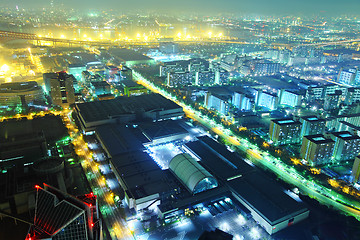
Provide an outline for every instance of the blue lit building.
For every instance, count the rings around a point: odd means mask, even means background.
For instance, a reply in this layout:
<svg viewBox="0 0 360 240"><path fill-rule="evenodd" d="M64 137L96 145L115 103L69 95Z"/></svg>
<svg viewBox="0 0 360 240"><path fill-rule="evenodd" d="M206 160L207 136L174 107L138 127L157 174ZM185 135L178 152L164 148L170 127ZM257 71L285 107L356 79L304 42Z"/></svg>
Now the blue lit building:
<svg viewBox="0 0 360 240"><path fill-rule="evenodd" d="M266 108L270 110L275 110L278 106L279 100L278 96L270 93L264 92L260 90L257 93L256 100L256 104L258 107L262 107Z"/></svg>
<svg viewBox="0 0 360 240"><path fill-rule="evenodd" d="M301 106L301 103L303 96L302 94L296 91L282 89L280 93L280 105L284 105L292 107L296 107Z"/></svg>

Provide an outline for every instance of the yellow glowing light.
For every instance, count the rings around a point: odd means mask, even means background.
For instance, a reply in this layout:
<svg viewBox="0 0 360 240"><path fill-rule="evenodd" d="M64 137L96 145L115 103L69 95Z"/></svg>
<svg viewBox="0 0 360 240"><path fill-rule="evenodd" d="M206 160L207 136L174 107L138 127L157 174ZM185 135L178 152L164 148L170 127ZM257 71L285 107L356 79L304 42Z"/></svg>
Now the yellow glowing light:
<svg viewBox="0 0 360 240"><path fill-rule="evenodd" d="M86 38L87 38L87 35L85 33L83 37Z"/></svg>
<svg viewBox="0 0 360 240"><path fill-rule="evenodd" d="M61 38L65 38L65 34L64 36L62 33Z"/></svg>
<svg viewBox="0 0 360 240"><path fill-rule="evenodd" d="M148 40L148 36L145 36L144 39L146 42Z"/></svg>
<svg viewBox="0 0 360 240"><path fill-rule="evenodd" d="M180 31L177 35L177 37L179 37L180 38L182 34L181 33Z"/></svg>
<svg viewBox="0 0 360 240"><path fill-rule="evenodd" d="M140 36L140 33L137 33L136 37L139 38L140 38L141 34Z"/></svg>
<svg viewBox="0 0 360 240"><path fill-rule="evenodd" d="M5 73L10 70L10 67L6 64L5 64L1 66L1 71Z"/></svg>
<svg viewBox="0 0 360 240"><path fill-rule="evenodd" d="M103 34L100 34L100 38L103 38Z"/></svg>
<svg viewBox="0 0 360 240"><path fill-rule="evenodd" d="M43 36L39 34L38 37L42 37Z"/></svg>
<svg viewBox="0 0 360 240"><path fill-rule="evenodd" d="M210 38L212 36L212 32L210 32L208 34Z"/></svg>
<svg viewBox="0 0 360 240"><path fill-rule="evenodd" d="M219 33L218 36L221 37L222 35L222 33Z"/></svg>
<svg viewBox="0 0 360 240"><path fill-rule="evenodd" d="M188 39L192 37L189 35L186 36L187 40Z"/></svg>

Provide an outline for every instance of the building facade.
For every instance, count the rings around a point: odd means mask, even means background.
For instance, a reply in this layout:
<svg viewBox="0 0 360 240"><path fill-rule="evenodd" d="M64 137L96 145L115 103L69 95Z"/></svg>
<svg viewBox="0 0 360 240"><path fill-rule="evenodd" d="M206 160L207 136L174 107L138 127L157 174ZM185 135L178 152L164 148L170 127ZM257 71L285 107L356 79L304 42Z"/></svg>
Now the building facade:
<svg viewBox="0 0 360 240"><path fill-rule="evenodd" d="M301 158L306 160L307 161L309 165L313 166L322 165L330 163L332 158L335 142L330 138L326 138L324 135L320 134L315 134L317 135L312 135L304 136L303 138L302 145L300 153Z"/></svg>
<svg viewBox="0 0 360 240"><path fill-rule="evenodd" d="M275 145L279 145L290 144L299 143L301 139L300 137L301 123L292 119L275 119L277 120L272 120L270 124L269 134L270 138L274 143Z"/></svg>

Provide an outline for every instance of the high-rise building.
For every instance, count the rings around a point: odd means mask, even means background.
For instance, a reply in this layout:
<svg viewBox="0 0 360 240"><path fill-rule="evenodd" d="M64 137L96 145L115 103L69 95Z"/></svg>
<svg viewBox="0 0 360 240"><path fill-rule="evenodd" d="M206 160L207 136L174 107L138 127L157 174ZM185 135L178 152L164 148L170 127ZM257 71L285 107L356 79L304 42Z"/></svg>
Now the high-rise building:
<svg viewBox="0 0 360 240"><path fill-rule="evenodd" d="M34 216L34 224L30 229L26 239L54 239L71 240L75 239L90 240L102 240L102 225L99 216L99 211L96 196L92 193L76 197L63 192L44 183L44 189L39 186L35 186L37 190L36 197L36 204Z"/></svg>
<svg viewBox="0 0 360 240"><path fill-rule="evenodd" d="M320 134L315 134L317 135L312 135L304 136L303 138L302 145L300 153L301 158L305 159L311 166L321 165L325 164L330 163L332 158L335 142L335 141L330 138L326 138L324 135Z"/></svg>
<svg viewBox="0 0 360 240"><path fill-rule="evenodd" d="M300 141L300 137L301 123L292 119L287 118L285 119L280 119L272 120L270 124L269 135L270 135L270 139L273 141L275 145L282 145L286 144L299 143Z"/></svg>
<svg viewBox="0 0 360 240"><path fill-rule="evenodd" d="M360 102L360 88L358 87L356 88L348 88L347 95L346 93L345 103L350 105L354 103Z"/></svg>
<svg viewBox="0 0 360 240"><path fill-rule="evenodd" d="M357 156L355 159L352 170L351 179L352 182L355 183L359 181L360 173L360 156Z"/></svg>
<svg viewBox="0 0 360 240"><path fill-rule="evenodd" d="M338 132L332 133L335 143L334 152L333 156L336 162L338 162L350 160L355 158L360 152L360 137L356 135L354 135L347 131L341 131L343 132Z"/></svg>
<svg viewBox="0 0 360 240"><path fill-rule="evenodd" d="M190 72L169 72L167 75L167 85L170 87L176 87L187 86L192 85L194 76L194 74Z"/></svg>
<svg viewBox="0 0 360 240"><path fill-rule="evenodd" d="M256 102L257 106L266 108L271 110L275 110L278 106L279 100L278 96L270 93L264 92L260 90L257 93Z"/></svg>
<svg viewBox="0 0 360 240"><path fill-rule="evenodd" d="M338 75L337 82L349 85L354 85L355 81L355 78L357 74L357 69L346 69L348 70L341 69Z"/></svg>
<svg viewBox="0 0 360 240"><path fill-rule="evenodd" d="M238 109L243 111L247 111L252 110L254 106L254 102L253 98L249 96L242 92L236 91L233 93L232 100L232 104Z"/></svg>
<svg viewBox="0 0 360 240"><path fill-rule="evenodd" d="M282 89L280 95L280 105L286 105L292 107L296 107L301 105L301 101L303 97L303 95L296 91Z"/></svg>
<svg viewBox="0 0 360 240"><path fill-rule="evenodd" d="M326 125L326 121L325 119L321 119L315 116L305 116L300 118L300 122L302 122L301 133L301 137L308 135L322 134L324 132Z"/></svg>
<svg viewBox="0 0 360 240"><path fill-rule="evenodd" d="M224 96L219 95L215 94L207 93L205 101L207 108L216 110L217 111L222 114L227 115L229 111L229 99L228 99Z"/></svg>
<svg viewBox="0 0 360 240"><path fill-rule="evenodd" d="M195 72L195 85L211 85L215 83L215 80L216 72L210 71L197 71L199 72Z"/></svg>
<svg viewBox="0 0 360 240"><path fill-rule="evenodd" d="M342 91L340 90L336 90L335 93L330 94L326 95L324 103L324 110L332 110L337 109L339 108L340 100L340 99L342 95Z"/></svg>
<svg viewBox="0 0 360 240"><path fill-rule="evenodd" d="M48 93L52 100L52 104L64 107L68 107L70 105L75 103L75 99L74 88L73 83L75 79L72 75L68 75L66 72L62 71L64 72L52 73L45 73L43 76L47 93Z"/></svg>

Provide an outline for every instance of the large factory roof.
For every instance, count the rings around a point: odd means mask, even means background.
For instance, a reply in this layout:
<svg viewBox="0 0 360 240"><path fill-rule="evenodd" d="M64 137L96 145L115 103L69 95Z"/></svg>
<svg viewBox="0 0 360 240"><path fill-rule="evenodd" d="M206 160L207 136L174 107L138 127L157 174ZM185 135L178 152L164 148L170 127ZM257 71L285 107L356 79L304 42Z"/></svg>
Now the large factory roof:
<svg viewBox="0 0 360 240"><path fill-rule="evenodd" d="M85 122L89 122L98 121L104 120L123 115L134 114L138 112L143 112L176 109L182 107L158 94L146 94L142 95L130 97L119 97L115 99L109 100L80 103L76 105L78 110Z"/></svg>
<svg viewBox="0 0 360 240"><path fill-rule="evenodd" d="M28 82L22 82L8 83L4 83L0 84L0 93L20 93L28 91L40 90L41 91L42 89L37 83L36 81L30 81Z"/></svg>
<svg viewBox="0 0 360 240"><path fill-rule="evenodd" d="M238 158L234 165L231 161L235 160L232 157L230 162L227 158L223 157L216 152L213 151L202 142L200 141L196 141L194 142L190 142L186 144L187 149L188 149L202 160L198 163L200 163L210 170L216 177L224 181L226 181L229 179L235 178L254 170L254 168L249 165L245 162Z"/></svg>
<svg viewBox="0 0 360 240"><path fill-rule="evenodd" d="M96 134L102 145L107 152L110 156L108 157L113 157L119 154L130 151L139 150L144 148L141 142L137 138L131 131L130 129L122 125L111 124L107 125L103 125L96 128Z"/></svg>
<svg viewBox="0 0 360 240"><path fill-rule="evenodd" d="M139 124L139 126L145 136L151 141L161 138L167 137L180 134L184 134L188 133L183 127L179 125L177 121L170 120L167 120L159 122L154 123L154 122L143 123Z"/></svg>
<svg viewBox="0 0 360 240"><path fill-rule="evenodd" d="M267 221L272 225L276 224L299 214L308 211L304 204L295 200L285 193L281 187L275 182L270 179L259 172L248 173L246 176L228 182L228 186L247 204Z"/></svg>
<svg viewBox="0 0 360 240"><path fill-rule="evenodd" d="M126 186L125 190L130 194L136 199L142 198L151 195L168 191L171 187L177 184L172 184L177 180L170 174L166 174L166 171L161 170L146 152L139 151L131 152L118 155L114 158L110 160L113 169L117 176L122 179Z"/></svg>
<svg viewBox="0 0 360 240"><path fill-rule="evenodd" d="M148 60L152 60L152 59L142 54L132 50L124 48L111 48L113 49L109 49L109 53L123 60L124 61L139 61Z"/></svg>

